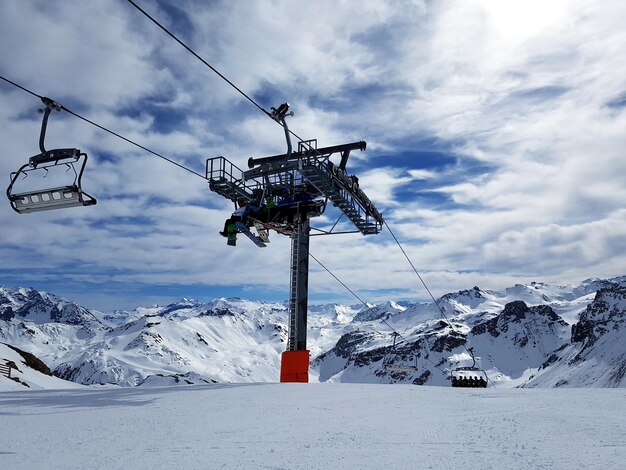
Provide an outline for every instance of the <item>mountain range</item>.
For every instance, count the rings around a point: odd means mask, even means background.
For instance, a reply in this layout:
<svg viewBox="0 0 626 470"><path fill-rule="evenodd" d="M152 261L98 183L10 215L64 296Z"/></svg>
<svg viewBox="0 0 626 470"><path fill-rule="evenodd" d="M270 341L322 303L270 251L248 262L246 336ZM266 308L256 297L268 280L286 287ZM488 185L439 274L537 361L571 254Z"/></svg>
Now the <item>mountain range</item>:
<svg viewBox="0 0 626 470"><path fill-rule="evenodd" d="M398 303L391 301L376 305L354 306L334 304L310 306L308 314L308 346L311 353L310 381L329 382L396 383L449 386L451 370L474 363L470 351L495 387L626 387L626 276L609 279L588 279L574 285L556 286L539 282L520 284L500 291L484 290L478 287L444 295L434 303ZM281 353L285 348L287 336L287 306L283 303L223 298L204 303L188 298L166 306L139 307L132 311L97 312L52 294L28 288L0 287L0 357L8 345L40 358L54 376L80 384L114 384L124 386L237 382L273 382L278 381Z"/></svg>

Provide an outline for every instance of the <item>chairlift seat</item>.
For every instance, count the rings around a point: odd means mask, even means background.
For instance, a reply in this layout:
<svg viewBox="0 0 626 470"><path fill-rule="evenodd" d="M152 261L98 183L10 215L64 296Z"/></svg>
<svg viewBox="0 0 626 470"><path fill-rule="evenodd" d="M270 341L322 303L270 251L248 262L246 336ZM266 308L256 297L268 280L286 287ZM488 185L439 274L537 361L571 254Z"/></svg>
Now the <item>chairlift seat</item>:
<svg viewBox="0 0 626 470"><path fill-rule="evenodd" d="M96 204L96 199L82 191L76 185L68 186L25 192L17 194L13 194L9 197L11 205L15 211L21 214L42 211L80 206L90 206Z"/></svg>
<svg viewBox="0 0 626 470"><path fill-rule="evenodd" d="M63 160L69 160L78 161L81 155L80 150L75 148L64 148L62 149L55 149L44 152L29 158L29 165L35 168L40 164L49 163L57 164Z"/></svg>

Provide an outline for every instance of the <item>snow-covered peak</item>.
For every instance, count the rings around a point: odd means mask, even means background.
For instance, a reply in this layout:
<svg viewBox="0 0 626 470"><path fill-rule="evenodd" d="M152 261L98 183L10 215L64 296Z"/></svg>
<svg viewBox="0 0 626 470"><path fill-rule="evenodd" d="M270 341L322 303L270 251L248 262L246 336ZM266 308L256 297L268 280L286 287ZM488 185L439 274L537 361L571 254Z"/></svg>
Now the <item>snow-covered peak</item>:
<svg viewBox="0 0 626 470"><path fill-rule="evenodd" d="M362 308L362 305L355 306L351 306L334 303L329 304L309 305L309 315L318 318L324 318L328 320L335 321L338 323L345 324L350 323Z"/></svg>
<svg viewBox="0 0 626 470"><path fill-rule="evenodd" d="M598 290L592 303L589 304L580 316L580 320L572 329L572 341L590 343L594 342L601 336L605 334L612 329L618 329L622 327L626 327L626 287L614 283L612 286Z"/></svg>
<svg viewBox="0 0 626 470"><path fill-rule="evenodd" d="M403 312L408 309L393 301L388 301L371 307L365 307L353 318L353 322L364 322L382 319L388 319L388 318Z"/></svg>
<svg viewBox="0 0 626 470"><path fill-rule="evenodd" d="M190 315L197 314L197 310L200 304L197 300L193 299L182 298L182 299L174 303L168 305L164 307L160 310L158 314L165 317L170 316L174 316L186 317Z"/></svg>
<svg viewBox="0 0 626 470"><path fill-rule="evenodd" d="M41 292L28 288L20 288L10 289L3 286L0 292L0 320L9 321L14 318L39 324L54 322L79 326L91 331L105 328L104 324L89 310L75 303L52 294Z"/></svg>
<svg viewBox="0 0 626 470"><path fill-rule="evenodd" d="M453 293L446 294L439 299L439 303L448 303L452 305L462 305L467 308L474 309L487 300L480 288L476 286L468 290L463 290Z"/></svg>

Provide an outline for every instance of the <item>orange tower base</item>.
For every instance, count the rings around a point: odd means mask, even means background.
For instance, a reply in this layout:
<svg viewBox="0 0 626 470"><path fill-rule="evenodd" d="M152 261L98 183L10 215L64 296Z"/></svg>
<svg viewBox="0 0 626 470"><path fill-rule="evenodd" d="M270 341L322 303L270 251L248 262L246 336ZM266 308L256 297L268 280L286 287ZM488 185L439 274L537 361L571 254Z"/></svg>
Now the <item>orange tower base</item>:
<svg viewBox="0 0 626 470"><path fill-rule="evenodd" d="M297 351L286 351L282 353L281 361L280 382L299 382L308 383L309 357L309 350L299 350Z"/></svg>

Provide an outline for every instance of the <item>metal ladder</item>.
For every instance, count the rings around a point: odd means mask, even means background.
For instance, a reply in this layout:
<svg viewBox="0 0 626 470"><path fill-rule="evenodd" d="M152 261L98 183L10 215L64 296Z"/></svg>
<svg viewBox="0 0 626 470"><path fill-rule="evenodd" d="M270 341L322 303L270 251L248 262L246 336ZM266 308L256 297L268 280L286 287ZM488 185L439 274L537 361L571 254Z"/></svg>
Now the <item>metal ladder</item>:
<svg viewBox="0 0 626 470"><path fill-rule="evenodd" d="M290 281L289 319L289 328L287 350L292 351L296 350L297 326L297 309L298 295L299 243L300 231L296 230L292 236L291 245Z"/></svg>

